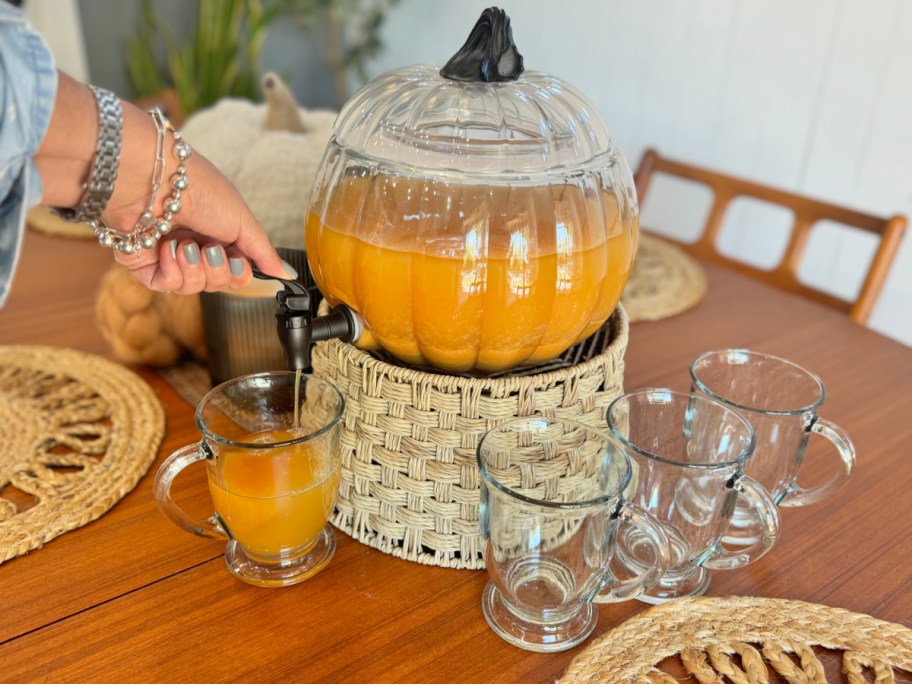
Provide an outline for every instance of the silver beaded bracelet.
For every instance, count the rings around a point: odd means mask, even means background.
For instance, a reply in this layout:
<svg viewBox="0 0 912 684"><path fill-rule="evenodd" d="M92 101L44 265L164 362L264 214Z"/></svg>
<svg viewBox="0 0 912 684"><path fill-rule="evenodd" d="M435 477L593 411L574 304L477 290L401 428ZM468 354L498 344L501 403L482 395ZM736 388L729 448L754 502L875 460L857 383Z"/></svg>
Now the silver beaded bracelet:
<svg viewBox="0 0 912 684"><path fill-rule="evenodd" d="M181 211L181 194L190 186L185 162L192 154L191 148L182 138L180 134L157 107L149 111L158 132L152 176L152 191L148 205L137 221L132 232L124 233L108 227L100 217L86 222L93 230L101 245L115 249L124 254L138 254L144 249L152 249L160 239L172 230L174 217ZM174 135L173 153L180 164L170 179L171 193L164 203L165 211L161 218L156 219L153 212L157 194L163 183L165 170L164 148L168 130Z"/></svg>
<svg viewBox="0 0 912 684"><path fill-rule="evenodd" d="M108 90L90 86L95 97L98 109L99 130L95 156L88 180L83 185L83 195L78 205L74 208L52 208L53 213L64 220L74 222L87 222L99 220L113 192L119 164L123 123L120 100Z"/></svg>

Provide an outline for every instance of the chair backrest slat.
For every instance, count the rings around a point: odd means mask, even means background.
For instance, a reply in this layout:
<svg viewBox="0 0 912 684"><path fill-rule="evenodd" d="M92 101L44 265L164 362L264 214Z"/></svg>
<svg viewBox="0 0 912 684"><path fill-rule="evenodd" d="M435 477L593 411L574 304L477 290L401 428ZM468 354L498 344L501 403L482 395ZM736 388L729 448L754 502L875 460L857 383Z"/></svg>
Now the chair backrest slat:
<svg viewBox="0 0 912 684"><path fill-rule="evenodd" d="M712 204L700 235L694 243L680 243L683 248L702 259L725 266L848 313L855 322L866 323L877 300L908 224L906 217L901 215L885 218L766 185L660 156L656 150L648 149L644 154L635 177L640 205L644 204L654 173L659 172L697 182L707 186L713 194ZM796 276L814 226L821 220L828 220L879 236L879 244L856 300L849 302L801 283ZM736 197L749 197L791 210L794 218L787 246L779 264L771 270L764 270L722 254L717 247L728 207Z"/></svg>

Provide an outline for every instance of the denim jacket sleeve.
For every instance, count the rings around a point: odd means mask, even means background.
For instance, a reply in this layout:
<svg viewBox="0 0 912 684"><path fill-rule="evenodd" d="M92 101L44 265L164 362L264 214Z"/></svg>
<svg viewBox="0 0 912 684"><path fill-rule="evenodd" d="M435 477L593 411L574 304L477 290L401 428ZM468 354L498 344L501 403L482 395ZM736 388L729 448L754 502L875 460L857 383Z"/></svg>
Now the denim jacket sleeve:
<svg viewBox="0 0 912 684"><path fill-rule="evenodd" d="M47 131L56 96L57 75L52 54L43 39L28 23L21 11L4 2L0 2L0 307L4 305L19 254L28 209L40 202L43 191L42 181L33 160Z"/></svg>

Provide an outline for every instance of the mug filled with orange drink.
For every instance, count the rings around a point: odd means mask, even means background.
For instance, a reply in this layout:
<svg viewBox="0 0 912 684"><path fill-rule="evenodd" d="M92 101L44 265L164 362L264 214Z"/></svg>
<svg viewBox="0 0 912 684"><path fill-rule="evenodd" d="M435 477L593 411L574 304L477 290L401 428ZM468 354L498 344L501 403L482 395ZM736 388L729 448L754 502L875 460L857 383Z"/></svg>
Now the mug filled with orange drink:
<svg viewBox="0 0 912 684"><path fill-rule="evenodd" d="M288 370L242 376L217 386L202 399L196 411L196 425L203 437L199 443L182 447L165 460L154 480L154 497L161 511L182 528L201 537L227 539L225 558L229 571L244 582L267 587L291 585L313 576L329 563L335 550L335 535L328 522L338 494L340 472L339 427L345 402L336 387L324 380ZM185 512L172 498L171 489L176 476L190 464L205 461L214 514L205 519Z"/></svg>

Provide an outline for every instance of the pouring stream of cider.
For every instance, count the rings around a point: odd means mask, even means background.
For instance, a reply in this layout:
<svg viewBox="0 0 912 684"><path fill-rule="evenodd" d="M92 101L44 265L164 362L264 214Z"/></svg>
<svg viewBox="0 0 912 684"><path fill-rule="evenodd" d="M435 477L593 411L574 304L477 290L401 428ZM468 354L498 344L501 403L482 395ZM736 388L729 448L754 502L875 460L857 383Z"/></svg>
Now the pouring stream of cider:
<svg viewBox="0 0 912 684"><path fill-rule="evenodd" d="M294 397L294 410L293 423L292 427L296 428L300 426L300 403L301 405L300 389L301 369L296 369L295 374Z"/></svg>

